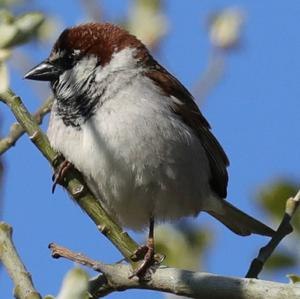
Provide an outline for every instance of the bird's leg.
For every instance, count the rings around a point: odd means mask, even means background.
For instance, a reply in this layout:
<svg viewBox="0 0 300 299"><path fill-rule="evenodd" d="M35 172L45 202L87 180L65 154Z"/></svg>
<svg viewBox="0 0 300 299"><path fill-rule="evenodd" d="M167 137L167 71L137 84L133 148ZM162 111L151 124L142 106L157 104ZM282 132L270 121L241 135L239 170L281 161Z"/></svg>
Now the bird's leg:
<svg viewBox="0 0 300 299"><path fill-rule="evenodd" d="M133 255L133 259L138 260L139 260L143 259L142 263L139 266L133 273L133 274L128 277L132 279L135 275L139 278L143 278L152 265L156 263L156 261L154 257L154 219L152 216L150 219L149 229L149 233L148 237L147 244L138 248L134 253Z"/></svg>
<svg viewBox="0 0 300 299"><path fill-rule="evenodd" d="M69 161L65 160L63 161L62 161L53 175L52 179L53 181L52 189L52 193L54 193L56 186L58 183L62 182L63 179L66 172L72 165Z"/></svg>

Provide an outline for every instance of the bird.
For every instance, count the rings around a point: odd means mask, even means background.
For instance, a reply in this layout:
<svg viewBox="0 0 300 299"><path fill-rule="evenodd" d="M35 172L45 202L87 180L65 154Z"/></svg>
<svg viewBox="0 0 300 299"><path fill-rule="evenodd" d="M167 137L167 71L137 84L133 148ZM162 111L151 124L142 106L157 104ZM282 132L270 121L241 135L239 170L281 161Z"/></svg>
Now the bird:
<svg viewBox="0 0 300 299"><path fill-rule="evenodd" d="M227 192L229 159L220 144L212 133L210 125L199 109L194 98L179 80L154 59L145 45L136 37L117 25L106 23L87 23L65 29L59 36L52 49L49 57L26 73L25 79L48 81L54 97L47 133L51 146L71 164L82 173L89 188L110 216L121 226L137 231L149 228L148 243L138 249L144 264L132 275L141 276L153 262L154 252L154 224L158 222L173 221L189 216L196 216L201 212L206 212L218 220L235 233L242 236L253 234L271 236L275 233L271 228L240 210L226 200Z"/></svg>

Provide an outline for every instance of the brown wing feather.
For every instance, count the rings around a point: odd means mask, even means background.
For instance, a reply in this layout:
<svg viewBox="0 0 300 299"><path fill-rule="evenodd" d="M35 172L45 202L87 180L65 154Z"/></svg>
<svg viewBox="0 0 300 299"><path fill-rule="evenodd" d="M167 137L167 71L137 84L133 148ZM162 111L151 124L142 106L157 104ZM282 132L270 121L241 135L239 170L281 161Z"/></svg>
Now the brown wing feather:
<svg viewBox="0 0 300 299"><path fill-rule="evenodd" d="M221 198L225 198L227 194L227 190L228 176L226 167L229 165L229 161L224 151L219 143L210 130L210 126L209 124L202 114L194 101L193 97L185 87L173 76L161 66L154 63L147 72L147 76L151 79L158 85L163 88L163 91L167 94L175 97L180 101L174 103L174 104L171 108L176 114L180 115L182 119L187 125L191 127L199 138L208 156L212 176L210 182L211 187Z"/></svg>

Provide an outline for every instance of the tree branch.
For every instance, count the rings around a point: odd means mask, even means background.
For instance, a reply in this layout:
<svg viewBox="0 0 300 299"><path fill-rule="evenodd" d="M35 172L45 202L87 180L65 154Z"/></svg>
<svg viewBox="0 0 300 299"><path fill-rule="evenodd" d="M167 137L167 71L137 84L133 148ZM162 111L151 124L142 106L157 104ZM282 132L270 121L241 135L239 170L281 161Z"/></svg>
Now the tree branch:
<svg viewBox="0 0 300 299"><path fill-rule="evenodd" d="M11 125L11 127L8 136L0 140L0 155L4 154L7 150L11 148L25 132L25 131L22 126L18 123L15 123ZM53 97L51 95L40 107L34 114L35 121L39 124L41 124L43 120L44 116L45 116L50 112L52 105L53 101Z"/></svg>
<svg viewBox="0 0 300 299"><path fill-rule="evenodd" d="M12 228L8 224L1 222L0 225L0 259L6 268L10 276L14 283L15 287L14 292L14 296L19 299L41 299L40 295L34 288L30 273L26 269L21 260L17 252L12 240Z"/></svg>
<svg viewBox="0 0 300 299"><path fill-rule="evenodd" d="M195 298L199 298L222 299L226 298L235 299L266 299L299 298L300 294L300 287L296 285L286 284L260 280L219 276L208 273L195 272L165 267L157 268L149 281L140 281L136 278L132 279L127 278L131 275L130 266L123 264L105 264L101 262L93 260L79 253L75 253L68 249L55 244L51 244L52 255L56 258L63 257L83 265L90 267L99 272L104 274L91 282L90 292L94 298L102 297L113 291L123 291L127 289L146 289L160 291Z"/></svg>
<svg viewBox="0 0 300 299"><path fill-rule="evenodd" d="M65 173L63 185L78 204L89 216L97 226L100 232L108 238L131 264L135 265L131 259L132 253L137 249L138 244L131 239L126 232L123 232L121 228L116 224L113 221L103 208L100 203L92 194L86 185L80 173L74 168L73 169ZM56 170L61 162L62 161L57 152L52 149L46 136L39 127L34 119L23 104L20 98L14 94L11 90L8 90L0 94L0 100L9 106L12 112L15 116L17 120L29 136L31 140L54 168Z"/></svg>
<svg viewBox="0 0 300 299"><path fill-rule="evenodd" d="M248 271L246 275L247 278L258 278L259 273L261 272L266 262L276 248L284 237L291 233L293 229L290 223L299 205L300 201L300 189L295 196L288 199L286 203L285 213L281 222L276 232L272 238L267 245L261 248L258 255L252 262Z"/></svg>

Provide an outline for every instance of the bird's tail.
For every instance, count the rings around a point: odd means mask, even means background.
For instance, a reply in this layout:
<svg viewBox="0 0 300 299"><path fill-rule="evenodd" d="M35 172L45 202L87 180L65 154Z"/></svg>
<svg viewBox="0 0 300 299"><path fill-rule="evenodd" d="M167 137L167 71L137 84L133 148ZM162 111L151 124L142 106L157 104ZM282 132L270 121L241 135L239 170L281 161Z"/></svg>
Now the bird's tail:
<svg viewBox="0 0 300 299"><path fill-rule="evenodd" d="M268 236L273 236L274 232L272 229L259 221L248 215L231 204L228 201L224 200L217 199L217 204L213 205L213 209L205 211L220 221L231 230L235 233L242 236L246 236L252 234L256 234Z"/></svg>

